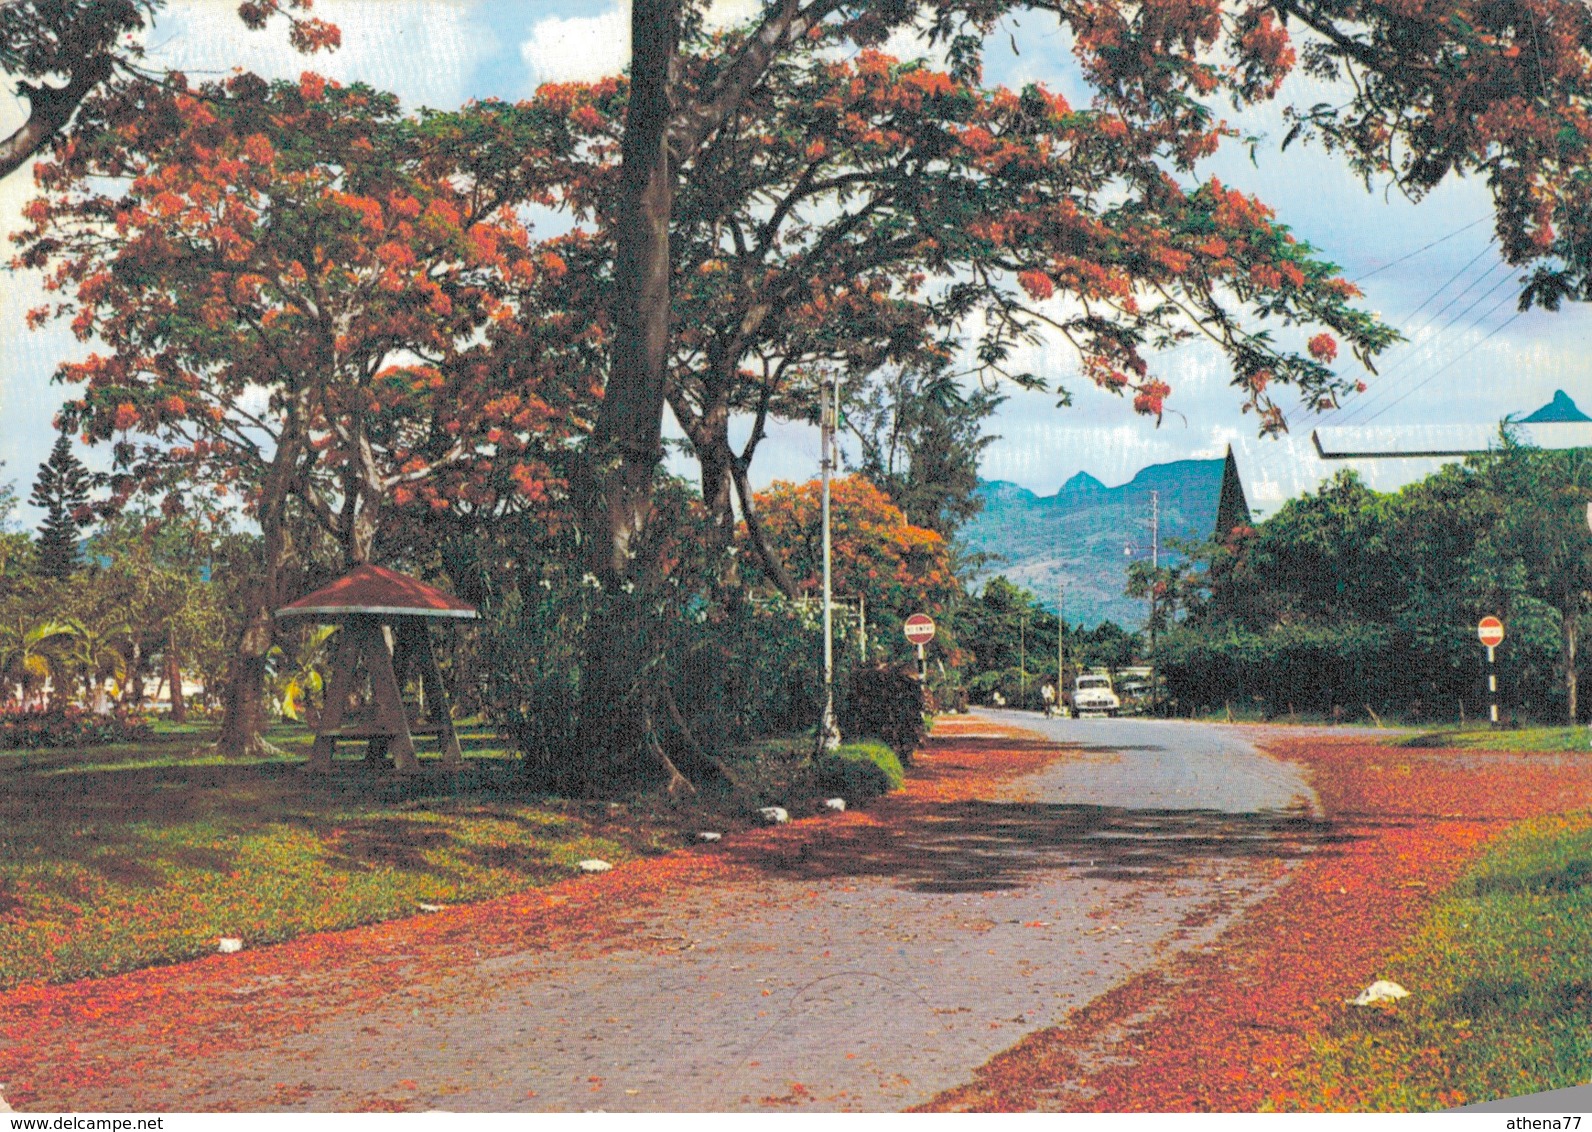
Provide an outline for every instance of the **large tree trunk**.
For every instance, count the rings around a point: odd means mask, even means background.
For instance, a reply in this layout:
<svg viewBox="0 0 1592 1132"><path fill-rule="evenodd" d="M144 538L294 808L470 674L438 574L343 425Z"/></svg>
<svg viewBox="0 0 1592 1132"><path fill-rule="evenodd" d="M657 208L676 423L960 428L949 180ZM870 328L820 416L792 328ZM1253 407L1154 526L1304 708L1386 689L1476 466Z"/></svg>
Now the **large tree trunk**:
<svg viewBox="0 0 1592 1132"><path fill-rule="evenodd" d="M223 694L223 723L215 747L222 756L239 758L260 757L280 752L263 738L267 720L264 692L268 656L274 640L274 612L281 602L281 576L288 559L288 542L285 527L286 504L302 449L294 422L285 426L262 486L256 517L261 530L263 554L259 579L246 590L238 639L229 662L227 682Z"/></svg>
<svg viewBox="0 0 1592 1132"><path fill-rule="evenodd" d="M607 590L601 613L590 621L583 646L578 747L586 767L584 788L595 788L606 767L631 761L646 739L646 711L635 691L647 658L646 607L622 589L631 578L652 511L654 475L661 460L661 431L670 325L670 231L674 175L666 138L670 108L668 82L679 34L678 0L635 0L632 6L631 88L623 142L615 273L617 285L610 373L583 471L581 504L591 570Z"/></svg>
<svg viewBox="0 0 1592 1132"><path fill-rule="evenodd" d="M268 655L272 644L274 629L272 613L276 571L271 570L272 577L255 586L248 600L243 628L229 664L227 681L223 694L223 723L215 748L224 756L237 758L262 757L273 750L263 737L267 722L264 694Z"/></svg>
<svg viewBox="0 0 1592 1132"><path fill-rule="evenodd" d="M841 6L841 0L779 0L765 11L762 23L710 85L674 106L670 81L680 30L680 0L633 0L630 88L622 146L616 242L611 365L598 418L576 485L590 569L607 591L606 613L592 620L582 647L580 757L599 767L631 762L649 741L649 706L633 694L651 658L639 650L651 636L646 604L623 589L634 577L653 511L654 476L661 461L661 437L670 337L670 233L676 168L690 160L763 77L778 52Z"/></svg>
<svg viewBox="0 0 1592 1132"><path fill-rule="evenodd" d="M585 500L592 537L593 564L599 577L612 584L625 580L651 513L653 477L661 458L661 433L670 331L670 228L674 191L674 174L666 134L670 110L669 76L679 37L678 0L637 0L632 6L632 49L631 86L623 140L615 270L614 335L609 376L591 443L591 479Z"/></svg>
<svg viewBox="0 0 1592 1132"><path fill-rule="evenodd" d="M174 629L168 631L168 640L164 654L166 679L170 692L170 718L172 722L181 724L186 721L186 703L183 690L180 660L176 644Z"/></svg>
<svg viewBox="0 0 1592 1132"><path fill-rule="evenodd" d="M734 453L728 443L728 412L705 419L699 432L700 440L693 438L700 469L703 500L712 524L710 533L715 551L725 551L733 544L736 524L733 496L733 471Z"/></svg>

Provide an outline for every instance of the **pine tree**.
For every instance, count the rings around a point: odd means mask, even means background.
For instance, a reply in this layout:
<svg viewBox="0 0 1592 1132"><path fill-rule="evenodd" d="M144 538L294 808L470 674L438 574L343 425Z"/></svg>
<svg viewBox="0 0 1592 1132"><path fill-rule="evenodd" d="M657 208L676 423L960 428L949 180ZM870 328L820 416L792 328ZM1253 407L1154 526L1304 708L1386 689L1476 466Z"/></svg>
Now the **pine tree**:
<svg viewBox="0 0 1592 1132"><path fill-rule="evenodd" d="M90 477L86 468L72 451L69 437L63 431L58 437L48 460L41 465L29 501L47 513L37 541L42 572L47 576L64 580L71 575L78 562L78 533L87 520L78 517L88 502Z"/></svg>

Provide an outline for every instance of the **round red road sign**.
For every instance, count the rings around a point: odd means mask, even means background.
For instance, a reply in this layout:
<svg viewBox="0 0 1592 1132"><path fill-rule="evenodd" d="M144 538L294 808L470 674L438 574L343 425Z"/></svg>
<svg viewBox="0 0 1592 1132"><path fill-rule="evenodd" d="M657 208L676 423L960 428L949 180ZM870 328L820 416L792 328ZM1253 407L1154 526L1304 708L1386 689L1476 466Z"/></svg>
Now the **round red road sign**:
<svg viewBox="0 0 1592 1132"><path fill-rule="evenodd" d="M920 613L911 615L905 622L903 628L904 634L910 643L919 645L924 644L932 640L935 634L935 623L929 616Z"/></svg>
<svg viewBox="0 0 1592 1132"><path fill-rule="evenodd" d="M1497 618L1492 616L1488 616L1481 619L1478 625L1478 636L1482 644L1488 647L1493 647L1501 643L1505 636L1503 623Z"/></svg>

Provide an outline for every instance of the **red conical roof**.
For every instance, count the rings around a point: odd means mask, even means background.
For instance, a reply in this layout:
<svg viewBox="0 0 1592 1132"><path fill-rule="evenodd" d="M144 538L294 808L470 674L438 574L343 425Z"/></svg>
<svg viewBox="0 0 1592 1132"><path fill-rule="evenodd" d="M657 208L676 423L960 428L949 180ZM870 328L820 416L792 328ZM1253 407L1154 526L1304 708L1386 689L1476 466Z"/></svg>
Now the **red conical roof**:
<svg viewBox="0 0 1592 1132"><path fill-rule="evenodd" d="M475 608L453 596L410 577L382 567L367 564L357 567L342 578L279 609L277 617L338 617L354 614L472 618L478 616Z"/></svg>

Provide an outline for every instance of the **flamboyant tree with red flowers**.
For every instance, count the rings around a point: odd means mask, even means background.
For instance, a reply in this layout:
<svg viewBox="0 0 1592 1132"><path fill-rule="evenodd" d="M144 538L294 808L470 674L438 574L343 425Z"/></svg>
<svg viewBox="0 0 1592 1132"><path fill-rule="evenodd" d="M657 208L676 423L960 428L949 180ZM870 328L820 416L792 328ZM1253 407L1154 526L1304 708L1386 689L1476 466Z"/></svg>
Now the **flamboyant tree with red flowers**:
<svg viewBox="0 0 1592 1132"><path fill-rule="evenodd" d="M702 20L701 0L637 0L632 6L631 90L618 143L623 158L611 214L617 239L611 370L596 433L596 481L587 494L590 526L609 536L593 548L609 581L629 574L629 545L648 521L651 478L659 457L663 406L668 401L678 279L672 241L682 228L680 207L694 189L709 195L728 166L714 157L736 151L737 128L786 63L814 38L866 49L900 28L915 28L946 54L954 80L976 77L984 41L1008 15L1025 12L1054 18L1068 34L1112 140L1136 153L1157 150L1161 161L1209 150L1224 133L1211 105L1221 98L1246 103L1275 98L1297 66L1319 76L1348 76L1343 99L1293 112L1298 133L1321 136L1369 176L1385 175L1417 195L1451 171L1481 173L1494 189L1503 254L1514 265L1536 265L1527 298L1548 303L1589 294L1588 188L1574 170L1585 168L1592 135L1586 111L1592 80L1592 14L1575 0L1514 0L1478 6L1455 0L1418 5L1371 0L1277 0L1237 4L1208 0L775 0L754 26L695 68L689 62L691 36ZM1147 404L1166 394L1145 376Z"/></svg>
<svg viewBox="0 0 1592 1132"><path fill-rule="evenodd" d="M401 120L394 99L359 86L343 89L307 73L297 85L241 76L221 85L128 94L122 108L108 107L115 129L66 141L36 172L43 194L26 207L31 229L19 236L19 262L42 270L56 300L31 317L65 319L94 352L60 367L57 379L81 388L62 410L63 424L115 445L117 495L164 490L173 511L195 487L237 496L262 530L263 571L251 593L233 663L222 749L244 752L259 741L261 682L282 575L301 525L319 526L351 565L368 561L384 517L395 507L443 508L508 490L533 503L548 503L559 477L546 458L582 428L594 399L591 367L573 364L589 329L558 317L546 304L568 294L557 249L534 242L515 208L538 193L533 184L459 168L470 147L456 119Z"/></svg>
<svg viewBox="0 0 1592 1132"><path fill-rule="evenodd" d="M766 573L789 592L790 580L762 537L747 473L771 417L814 418L818 383L833 369L860 376L888 363L940 371L968 352L980 370L1035 388L1049 384L1011 364L1014 350L1051 332L1075 346L1086 378L1130 398L1136 411L1160 418L1170 388L1150 373L1148 348L1206 332L1226 350L1246 404L1272 432L1284 423L1272 390L1288 385L1313 402L1334 403L1356 380L1329 368L1341 342L1365 359L1394 336L1351 303L1357 292L1254 199L1192 174L1192 164L1219 141L1219 127L1172 147L1158 136L1134 134L1118 113L1073 107L1037 85L1016 93L866 50L853 58L839 57L834 35L818 33L795 46L725 125L677 195L670 234L672 321L665 398L700 463L703 495L726 544L740 514ZM593 233L595 250L617 247L613 202L628 82L544 86L533 102L488 109L503 120L558 115L573 144L560 201ZM735 34L705 36L677 60L684 74L704 74L739 45ZM1280 324L1327 328L1291 344L1259 331L1256 314ZM736 413L752 418L749 438L732 448L729 423Z"/></svg>
<svg viewBox="0 0 1592 1132"><path fill-rule="evenodd" d="M753 27L713 39L701 33L706 0L633 0L631 68L626 82L545 93L518 118L485 108L433 149L430 167L410 147L425 131L340 136L286 109L213 144L253 162L252 143L284 183L317 161L367 177L381 192L333 186L315 208L346 215L333 243L300 247L305 281L227 266L271 245L246 230L291 212L244 203L239 244L149 235L208 207L186 203L185 167L209 168L211 140L189 143L153 182L154 150L188 130L154 95L113 87L92 106L98 127L57 141L29 254L58 263L60 285L79 288L84 331L109 341L97 288L113 296L186 267L190 240L222 266L191 278L147 343L128 339L113 358L73 373L91 382L80 412L86 427L155 429L195 417L182 390L160 386L161 402L123 394L145 355L163 359L151 373L171 383L162 343L179 334L200 343L213 370L233 363L215 344L234 332L272 341L273 326L215 322L229 306L254 310L260 295L335 278L383 311L401 306L380 281L413 278L412 319L437 318L446 337L472 319L432 303L455 265L480 271L474 234L515 223L500 212L476 216L444 264L426 258L447 240L423 228L432 204L495 183L504 202L539 198L587 213L595 231L573 241L564 278L530 246L507 251L480 321L444 347L402 341L344 397L312 398L286 435L308 454L283 464L281 491L247 490L331 521L357 555L372 480L342 469L397 460L391 495L430 491L483 454L494 458L472 490L502 490L522 410L480 442L440 404L464 358L508 340L531 371L564 348L604 352L601 407L572 484L594 573L615 598L611 617L646 617L646 601L616 597L657 566L636 559L650 525L666 403L688 428L720 517L752 449L728 450L728 414L810 413L813 383L830 367L944 361L956 333L974 326L979 364L1005 370L1014 346L1048 328L1075 341L1087 377L1131 394L1138 411L1158 414L1170 392L1145 351L1193 331L1219 340L1264 428L1281 426L1273 391L1291 383L1317 404L1345 387L1331 367L1341 343L1368 354L1386 340L1325 263L1294 242L1263 203L1193 176L1193 163L1230 137L1214 107L1276 98L1292 70L1351 76L1342 101L1293 112L1297 131L1343 150L1356 168L1420 195L1452 171L1483 175L1494 190L1504 257L1533 272L1524 298L1550 305L1591 294L1586 169L1592 18L1575 0L1403 3L1366 0L769 0ZM1065 29L1095 99L1076 109L1041 91L986 91L977 78L983 41L1013 12L1040 13ZM622 705L582 717L582 744L617 752L638 743L637 698L614 694L642 669L609 641L638 638L597 619L582 675L591 705ZM192 92L172 77L171 107L232 125L252 114L236 91ZM909 25L924 35L945 68L896 65L871 49ZM96 241L127 244L123 273L66 272L67 261L89 263ZM1317 327L1300 351L1251 328L1254 314ZM448 169L408 195L423 211L406 217L381 178L425 175ZM130 211L100 181L66 185L72 174L132 180ZM316 325L321 361L345 358L338 334ZM79 248L47 229L77 209ZM187 459L211 460L211 436L194 434ZM257 2L245 15L257 19L301 5ZM291 317L326 321L318 294ZM129 464L179 459L126 449ZM228 442L243 451L260 440L246 428ZM0 5L2 17L44 5ZM359 140L389 160L362 159ZM242 392L229 405L259 413Z"/></svg>

